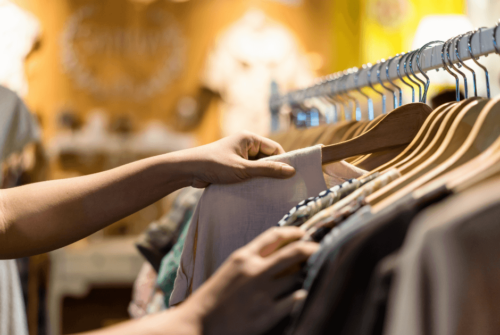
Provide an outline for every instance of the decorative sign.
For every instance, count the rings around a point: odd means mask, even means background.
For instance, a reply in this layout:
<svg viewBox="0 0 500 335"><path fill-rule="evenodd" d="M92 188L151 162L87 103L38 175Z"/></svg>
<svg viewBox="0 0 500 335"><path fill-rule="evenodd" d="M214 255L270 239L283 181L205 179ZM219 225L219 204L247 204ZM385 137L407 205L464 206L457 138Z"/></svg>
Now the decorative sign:
<svg viewBox="0 0 500 335"><path fill-rule="evenodd" d="M141 100L146 99L161 92L179 76L184 66L186 50L186 43L177 24L171 15L164 11L151 11L140 14L146 15L148 25L120 25L98 19L100 6L88 5L80 8L69 18L61 39L61 57L64 70L73 79L77 86L99 97Z"/></svg>
<svg viewBox="0 0 500 335"><path fill-rule="evenodd" d="M389 28L397 28L401 26L405 21L410 13L411 9L411 3L407 0L377 0L369 2L369 12L377 21L380 25Z"/></svg>

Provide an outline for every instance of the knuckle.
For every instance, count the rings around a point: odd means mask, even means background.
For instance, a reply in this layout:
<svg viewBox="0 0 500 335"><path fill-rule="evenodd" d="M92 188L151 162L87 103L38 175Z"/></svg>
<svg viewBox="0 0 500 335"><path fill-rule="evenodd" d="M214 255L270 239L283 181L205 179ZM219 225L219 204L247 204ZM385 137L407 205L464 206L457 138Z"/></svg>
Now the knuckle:
<svg viewBox="0 0 500 335"><path fill-rule="evenodd" d="M232 263L237 266L241 266L246 262L249 257L249 253L243 250L237 250L231 254L230 259L231 263Z"/></svg>

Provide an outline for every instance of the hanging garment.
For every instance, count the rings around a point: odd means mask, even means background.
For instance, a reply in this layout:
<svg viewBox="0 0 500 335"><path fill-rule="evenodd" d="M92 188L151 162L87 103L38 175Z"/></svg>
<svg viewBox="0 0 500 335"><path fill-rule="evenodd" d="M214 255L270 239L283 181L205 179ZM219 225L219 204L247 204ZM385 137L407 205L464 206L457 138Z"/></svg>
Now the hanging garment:
<svg viewBox="0 0 500 335"><path fill-rule="evenodd" d="M11 153L20 153L27 144L39 141L41 136L38 124L33 116L18 96L12 91L4 87L0 86L0 161L4 161Z"/></svg>
<svg viewBox="0 0 500 335"><path fill-rule="evenodd" d="M344 224L351 226L328 246L327 255L315 271L316 277L311 281L306 278L306 283L310 284L308 296L304 302L296 306L293 314L294 320L288 334L360 334L361 319L361 311L367 299L367 294L371 276L376 266L382 259L400 248L410 222L420 210L442 199L448 195L449 191L443 187L418 197L411 194L403 198L378 213L363 213L361 221L359 216L352 216Z"/></svg>
<svg viewBox="0 0 500 335"><path fill-rule="evenodd" d="M233 185L210 185L205 191L196 209L188 233L182 254L181 261L170 300L171 306L179 303L184 300L195 290L208 279L232 252L248 243L265 230L276 225L285 213L303 199L316 195L327 188L323 174L321 162L321 146L315 146L277 156L265 158L265 160L279 161L292 165L296 170L296 174L292 178L286 179L257 178Z"/></svg>
<svg viewBox="0 0 500 335"><path fill-rule="evenodd" d="M500 179L497 178L450 198L446 201L430 208L419 216L412 225L400 255L395 274L394 284L391 289L388 314L385 327L385 334L431 334L500 334L500 324L498 316L500 309L500 290L498 284L500 280L500 268L498 264L498 256L500 252L500 228L498 224L500 215Z"/></svg>
<svg viewBox="0 0 500 335"><path fill-rule="evenodd" d="M158 275L157 284L164 294L164 304L166 308L170 307L169 301L172 293L180 262L183 249L189 228L192 218L193 211L191 211L189 216L183 224L181 232L175 244L172 248L162 260Z"/></svg>
<svg viewBox="0 0 500 335"><path fill-rule="evenodd" d="M0 335L28 335L28 331L26 317L25 308L21 291L19 276L15 260L0 260Z"/></svg>
<svg viewBox="0 0 500 335"><path fill-rule="evenodd" d="M318 212L333 205L335 203L350 194L361 186L378 177L379 173L375 173L367 178L359 180L354 178L342 183L341 180L330 181L330 183L339 183L336 186L321 192L318 196L309 198L300 202L300 203L291 209L278 223L279 226L299 226L305 222ZM362 173L363 170L360 169L356 170L346 171L342 174L348 175L351 171L355 173ZM348 165L350 165L343 161L336 165L343 169ZM337 170L336 172L341 172Z"/></svg>
<svg viewBox="0 0 500 335"><path fill-rule="evenodd" d="M366 179L371 181L365 184L362 188L358 189L342 200L327 208L319 212L301 226L301 229L308 230L308 234L303 239L319 241L336 225L343 221L347 217L351 215L362 207L365 198L401 176L399 172L395 169L387 172L379 176L372 180L371 176Z"/></svg>
<svg viewBox="0 0 500 335"><path fill-rule="evenodd" d="M378 335L382 335L383 333L384 322L386 317L389 293L393 282L395 270L399 259L397 251L381 260L375 269L370 282L367 295L367 298L362 309L360 318L361 322L360 334Z"/></svg>
<svg viewBox="0 0 500 335"><path fill-rule="evenodd" d="M148 262L144 262L144 263L133 285L132 300L129 305L128 310L130 316L134 319L144 317L147 313L147 308L152 298L154 292L157 275L155 270Z"/></svg>
<svg viewBox="0 0 500 335"><path fill-rule="evenodd" d="M146 258L158 273L162 260L171 249L176 242L179 235L185 224L191 216L204 190L188 187L181 190L177 196L170 211L158 220L151 223L138 239L136 246L141 254Z"/></svg>

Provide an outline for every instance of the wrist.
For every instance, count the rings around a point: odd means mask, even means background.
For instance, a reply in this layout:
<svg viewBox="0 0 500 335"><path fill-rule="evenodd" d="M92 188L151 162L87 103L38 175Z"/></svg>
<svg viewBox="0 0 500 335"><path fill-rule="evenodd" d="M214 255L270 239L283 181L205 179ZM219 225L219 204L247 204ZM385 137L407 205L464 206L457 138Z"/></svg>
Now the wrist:
<svg viewBox="0 0 500 335"><path fill-rule="evenodd" d="M180 184L184 187L192 186L194 180L196 176L196 161L191 153L190 154L191 149L187 149L162 155L161 158L162 171L169 171L169 175L174 176L175 181Z"/></svg>

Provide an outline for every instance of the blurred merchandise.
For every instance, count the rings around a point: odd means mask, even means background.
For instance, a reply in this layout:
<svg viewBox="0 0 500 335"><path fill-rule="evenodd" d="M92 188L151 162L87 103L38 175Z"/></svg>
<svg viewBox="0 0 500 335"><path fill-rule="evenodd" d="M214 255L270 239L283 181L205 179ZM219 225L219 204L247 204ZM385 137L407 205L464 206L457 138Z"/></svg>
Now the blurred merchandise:
<svg viewBox="0 0 500 335"><path fill-rule="evenodd" d="M11 0L0 0L0 51L0 85L9 88L24 97L28 92L28 83L25 74L24 63L25 59L32 50L34 45L40 36L40 24L34 15L18 7Z"/></svg>
<svg viewBox="0 0 500 335"><path fill-rule="evenodd" d="M220 106L222 135L227 136L242 130L248 130L261 135L268 135L270 131L271 118L268 108L268 101L270 96L269 87L273 81L283 90L287 90L293 87L301 87L311 83L313 74L306 57L301 52L294 37L289 30L273 21L260 11L250 10L243 17L233 24L218 37L214 46L208 55L205 69L202 76L202 84L211 90L220 94L222 102Z"/></svg>

